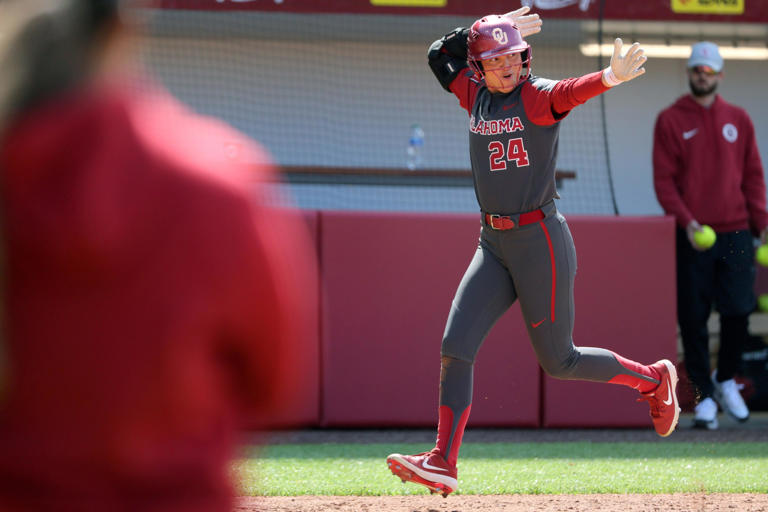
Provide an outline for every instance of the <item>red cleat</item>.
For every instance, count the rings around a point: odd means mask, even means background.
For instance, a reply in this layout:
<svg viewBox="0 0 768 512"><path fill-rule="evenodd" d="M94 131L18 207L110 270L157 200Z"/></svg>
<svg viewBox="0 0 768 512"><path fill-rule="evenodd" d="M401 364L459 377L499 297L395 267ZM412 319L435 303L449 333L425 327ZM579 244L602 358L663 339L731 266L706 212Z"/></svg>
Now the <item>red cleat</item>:
<svg viewBox="0 0 768 512"><path fill-rule="evenodd" d="M455 467L451 467L439 453L435 450L415 455L390 454L387 458L387 464L392 473L400 478L404 482L410 481L427 487L431 493L439 493L446 497L457 488L457 471Z"/></svg>
<svg viewBox="0 0 768 512"><path fill-rule="evenodd" d="M676 393L676 388L678 381L677 373L675 367L669 360L663 359L651 365L661 375L661 381L655 390L648 393L642 393L642 397L637 401L646 400L649 402L650 412L656 432L664 438L672 433L678 424L680 409Z"/></svg>

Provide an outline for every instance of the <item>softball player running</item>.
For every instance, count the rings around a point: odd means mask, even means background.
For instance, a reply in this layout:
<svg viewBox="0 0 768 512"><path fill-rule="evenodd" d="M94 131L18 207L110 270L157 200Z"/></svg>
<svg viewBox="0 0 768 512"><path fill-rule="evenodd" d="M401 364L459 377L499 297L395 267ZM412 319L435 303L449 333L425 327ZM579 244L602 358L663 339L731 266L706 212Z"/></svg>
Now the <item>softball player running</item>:
<svg viewBox="0 0 768 512"><path fill-rule="evenodd" d="M456 29L431 45L428 55L429 65L443 88L455 95L469 115L470 156L482 226L479 246L460 284L452 304L442 342L438 429L436 445L431 451L415 455L391 454L386 460L391 471L403 480L417 483L445 496L457 489L457 456L471 408L474 360L490 328L517 299L539 364L551 377L612 383L631 387L640 391L640 400L648 400L656 433L667 437L677 426L679 409L676 393L677 375L672 362L663 359L649 366L629 360L607 349L575 346L571 338L574 319L573 288L576 266L575 246L565 219L556 209L555 173L559 126L571 109L621 83L643 75L646 57L637 42L622 56L622 41L617 38L609 68L576 78L557 81L532 76L531 49L523 37L540 31L538 15L525 16L527 7L502 15L488 15L474 22L470 29Z"/></svg>

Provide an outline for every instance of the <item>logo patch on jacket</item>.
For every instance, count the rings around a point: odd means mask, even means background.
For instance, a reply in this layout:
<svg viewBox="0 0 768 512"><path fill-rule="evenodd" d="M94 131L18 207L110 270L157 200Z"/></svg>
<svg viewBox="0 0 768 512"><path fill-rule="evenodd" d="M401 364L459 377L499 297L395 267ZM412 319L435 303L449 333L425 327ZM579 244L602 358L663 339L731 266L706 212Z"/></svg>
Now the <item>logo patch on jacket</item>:
<svg viewBox="0 0 768 512"><path fill-rule="evenodd" d="M736 141L738 137L738 130L734 125L730 123L726 123L722 128L722 132L723 136L727 141L732 143Z"/></svg>

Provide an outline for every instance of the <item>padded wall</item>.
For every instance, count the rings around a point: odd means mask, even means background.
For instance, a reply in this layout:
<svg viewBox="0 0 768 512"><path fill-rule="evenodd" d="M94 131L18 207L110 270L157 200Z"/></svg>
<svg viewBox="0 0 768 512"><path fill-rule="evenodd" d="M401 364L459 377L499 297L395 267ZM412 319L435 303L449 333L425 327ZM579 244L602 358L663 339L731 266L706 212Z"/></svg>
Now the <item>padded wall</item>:
<svg viewBox="0 0 768 512"><path fill-rule="evenodd" d="M674 240L674 224L671 218L660 217L573 217L568 218L576 246L578 266L575 288L576 312L574 330L575 345L603 347L614 351L625 357L647 364L663 358L676 362L676 298ZM624 386L588 382L560 381L545 376L543 383L543 427L637 427L650 426L649 409L645 402L636 402L637 392Z"/></svg>
<svg viewBox="0 0 768 512"><path fill-rule="evenodd" d="M306 377L304 382L308 383L302 394L295 403L286 404L286 408L282 413L271 418L271 424L280 427L318 426L320 419L320 366L321 362L320 351L320 323L319 319L320 303L320 292L319 271L316 267L316 271L311 277L312 281L307 283L304 292L308 295L308 299L318 305L312 311L312 316L308 321L317 328L310 331L311 339L306 340L305 349L307 353L300 358L304 366L303 370ZM302 216L306 223L315 253L312 257L316 263L319 239L318 234L318 212L314 211L286 212L286 215L296 216L296 222L302 222Z"/></svg>
<svg viewBox="0 0 768 512"><path fill-rule="evenodd" d="M437 416L441 340L452 299L461 278L476 249L479 235L479 215L437 215L323 211L320 216L322 282L324 290L322 313L322 426L436 426ZM514 306L497 324L480 351L475 370L474 398L470 426L535 426L539 425L539 369L525 333L518 307Z"/></svg>
<svg viewBox="0 0 768 512"><path fill-rule="evenodd" d="M756 277L754 290L756 295L767 294L768 292L768 267L766 267L756 263Z"/></svg>
<svg viewBox="0 0 768 512"><path fill-rule="evenodd" d="M318 224L322 287L319 384L320 427L435 427L437 418L440 341L453 295L478 243L479 223L475 215L403 214L367 212L320 212ZM576 315L574 338L577 345L604 347L646 364L662 358L676 359L676 344L673 221L663 217L573 217L568 219L577 246ZM636 402L637 392L623 386L575 381L558 381L542 375L528 340L517 304L493 328L477 359L471 426L620 427L650 427L647 404ZM307 397L307 411L311 410L311 397Z"/></svg>

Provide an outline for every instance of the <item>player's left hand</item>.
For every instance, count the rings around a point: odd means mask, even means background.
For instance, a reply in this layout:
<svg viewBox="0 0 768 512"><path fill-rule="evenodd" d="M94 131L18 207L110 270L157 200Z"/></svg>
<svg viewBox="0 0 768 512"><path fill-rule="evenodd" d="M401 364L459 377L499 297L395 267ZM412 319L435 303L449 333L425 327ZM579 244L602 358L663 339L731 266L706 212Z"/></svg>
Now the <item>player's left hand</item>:
<svg viewBox="0 0 768 512"><path fill-rule="evenodd" d="M623 57L621 53L623 46L623 42L621 38L616 38L614 44L614 49L610 63L610 67L617 80L624 82L631 80L645 73L645 69L642 65L646 62L647 58L644 54L644 50L640 47L640 43L636 42L631 45Z"/></svg>
<svg viewBox="0 0 768 512"><path fill-rule="evenodd" d="M699 246L696 240L695 235L696 232L700 232L702 230L702 226L693 218L686 227L686 231L687 237L692 247L697 251L701 252L706 251L708 247Z"/></svg>
<svg viewBox="0 0 768 512"><path fill-rule="evenodd" d="M507 13L503 15L512 19L518 28L523 38L540 32L543 23L538 14L525 15L530 11L530 7L525 6Z"/></svg>

